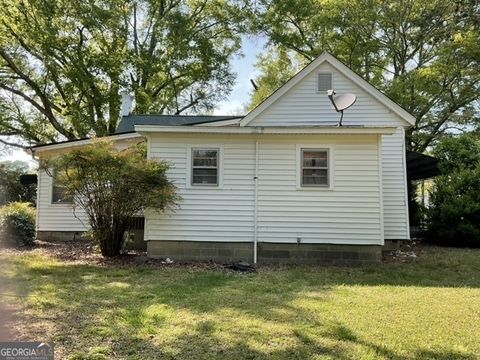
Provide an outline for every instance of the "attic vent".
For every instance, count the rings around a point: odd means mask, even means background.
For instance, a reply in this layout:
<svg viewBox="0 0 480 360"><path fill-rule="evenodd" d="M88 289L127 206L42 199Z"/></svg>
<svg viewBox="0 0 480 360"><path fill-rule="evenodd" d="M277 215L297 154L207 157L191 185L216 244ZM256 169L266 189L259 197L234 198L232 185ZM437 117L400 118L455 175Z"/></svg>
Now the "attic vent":
<svg viewBox="0 0 480 360"><path fill-rule="evenodd" d="M318 73L317 76L317 91L320 92L325 92L333 88L332 85L332 74L330 73Z"/></svg>

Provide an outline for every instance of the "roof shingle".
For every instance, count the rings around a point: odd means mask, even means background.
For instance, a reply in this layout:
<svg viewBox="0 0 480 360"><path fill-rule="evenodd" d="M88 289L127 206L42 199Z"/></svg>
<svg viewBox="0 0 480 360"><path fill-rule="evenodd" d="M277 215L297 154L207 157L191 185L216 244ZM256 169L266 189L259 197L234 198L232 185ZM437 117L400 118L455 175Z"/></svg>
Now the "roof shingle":
<svg viewBox="0 0 480 360"><path fill-rule="evenodd" d="M243 118L243 116L213 115L131 115L122 117L115 133L117 134L121 133L134 132L135 125L151 125L174 126L179 126L194 125L213 122Z"/></svg>

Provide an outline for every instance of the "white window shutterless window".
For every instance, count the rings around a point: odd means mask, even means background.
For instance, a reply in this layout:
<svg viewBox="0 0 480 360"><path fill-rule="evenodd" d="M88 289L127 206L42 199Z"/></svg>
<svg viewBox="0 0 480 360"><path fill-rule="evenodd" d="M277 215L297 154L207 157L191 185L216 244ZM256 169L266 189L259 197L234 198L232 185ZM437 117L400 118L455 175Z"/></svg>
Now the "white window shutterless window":
<svg viewBox="0 0 480 360"><path fill-rule="evenodd" d="M219 186L219 154L220 152L218 148L191 148L191 186Z"/></svg>
<svg viewBox="0 0 480 360"><path fill-rule="evenodd" d="M327 188L330 186L329 181L329 173L330 169L329 158L329 149L307 149L301 148L301 187L322 187Z"/></svg>
<svg viewBox="0 0 480 360"><path fill-rule="evenodd" d="M57 176L55 170L52 177L52 193L51 200L52 204L72 204L74 201L73 196L70 195L66 193L66 191L65 187L58 183Z"/></svg>

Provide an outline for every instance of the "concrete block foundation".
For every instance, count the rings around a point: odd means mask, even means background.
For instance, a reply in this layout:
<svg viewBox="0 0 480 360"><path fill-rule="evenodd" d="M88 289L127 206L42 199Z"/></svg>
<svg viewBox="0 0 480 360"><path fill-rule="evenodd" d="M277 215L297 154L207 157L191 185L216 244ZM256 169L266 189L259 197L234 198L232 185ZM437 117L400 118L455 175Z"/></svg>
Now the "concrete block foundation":
<svg viewBox="0 0 480 360"><path fill-rule="evenodd" d="M332 265L360 265L380 263L382 259L382 247L378 245L349 245L327 244L296 244L274 243L258 243L258 263L270 264L282 263ZM253 246L251 242L244 243L234 242L230 243L212 242L174 241L148 241L147 246L148 256L154 258L169 258L179 261L206 261L227 262L243 260L253 263Z"/></svg>
<svg viewBox="0 0 480 360"><path fill-rule="evenodd" d="M36 236L38 240L54 242L64 242L80 240L83 238L83 231L37 231Z"/></svg>
<svg viewBox="0 0 480 360"><path fill-rule="evenodd" d="M49 242L65 242L83 240L84 238L83 236L84 232L78 231L37 231L36 239ZM132 250L146 251L146 243L143 239L144 234L143 230L132 230L128 232L126 240L124 245L125 249Z"/></svg>

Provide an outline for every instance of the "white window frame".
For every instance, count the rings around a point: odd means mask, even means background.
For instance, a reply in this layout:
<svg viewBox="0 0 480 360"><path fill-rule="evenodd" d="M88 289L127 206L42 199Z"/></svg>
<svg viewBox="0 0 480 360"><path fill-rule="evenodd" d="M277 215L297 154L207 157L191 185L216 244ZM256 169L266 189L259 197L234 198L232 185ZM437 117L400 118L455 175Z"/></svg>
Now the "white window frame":
<svg viewBox="0 0 480 360"><path fill-rule="evenodd" d="M296 144L296 190L315 191L330 191L334 189L334 149L333 145L305 144ZM309 185L305 186L302 182L303 174L303 151L327 151L327 179L328 185Z"/></svg>
<svg viewBox="0 0 480 360"><path fill-rule="evenodd" d="M192 144L187 146L186 186L186 188L203 189L201 188L210 189L219 189L223 188L223 162L224 156L223 145L207 144ZM218 151L217 166L217 184L193 184L193 150L214 150Z"/></svg>
<svg viewBox="0 0 480 360"><path fill-rule="evenodd" d="M55 170L51 169L50 169L52 176L49 176L51 181L50 188L50 204L53 205L57 206L59 205L70 206L74 204L74 201L66 201L54 202L54 201L53 197L54 193L53 189L55 185ZM48 175L46 172L45 173Z"/></svg>
<svg viewBox="0 0 480 360"><path fill-rule="evenodd" d="M316 73L315 90L317 93L326 94L329 89L325 90L319 90L318 83L318 79L319 75L327 75L325 74L331 75L331 89L335 88L334 87L334 76L333 72L324 71L320 71Z"/></svg>

